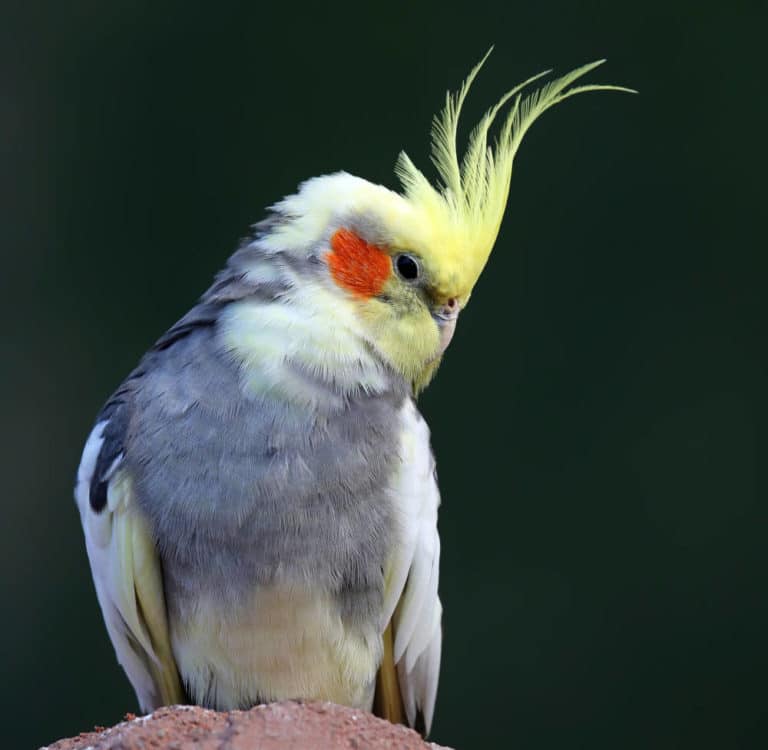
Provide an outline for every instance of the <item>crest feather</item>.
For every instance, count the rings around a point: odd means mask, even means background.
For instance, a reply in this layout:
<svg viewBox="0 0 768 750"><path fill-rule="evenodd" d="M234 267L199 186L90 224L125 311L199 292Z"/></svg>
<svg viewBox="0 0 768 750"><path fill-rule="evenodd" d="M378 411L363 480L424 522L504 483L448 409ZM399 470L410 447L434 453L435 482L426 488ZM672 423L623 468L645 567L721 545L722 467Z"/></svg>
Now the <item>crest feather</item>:
<svg viewBox="0 0 768 750"><path fill-rule="evenodd" d="M461 267L453 272L460 275L468 293L478 278L489 256L498 233L507 202L514 158L524 135L536 119L548 109L573 95L590 91L607 90L635 92L620 86L591 84L568 88L574 82L604 62L600 60L578 68L532 92L523 99L521 93L524 88L551 71L539 73L505 93L493 107L489 109L471 133L466 150L460 162L457 147L457 133L460 114L470 87L491 52L492 47L470 73L456 94L447 93L444 109L434 118L432 130L432 160L438 172L440 183L436 189L403 151L400 155L395 170L401 182L406 198L427 214L431 220L445 224L458 239L456 257L449 259ZM513 102L493 147L488 142L489 132L499 112L512 98Z"/></svg>

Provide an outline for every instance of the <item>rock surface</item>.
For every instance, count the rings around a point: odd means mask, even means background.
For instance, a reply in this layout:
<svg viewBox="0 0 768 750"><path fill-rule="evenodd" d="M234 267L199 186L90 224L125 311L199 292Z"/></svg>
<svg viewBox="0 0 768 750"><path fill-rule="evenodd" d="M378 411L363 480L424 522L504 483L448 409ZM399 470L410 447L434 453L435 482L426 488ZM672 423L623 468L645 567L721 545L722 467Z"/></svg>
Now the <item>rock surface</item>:
<svg viewBox="0 0 768 750"><path fill-rule="evenodd" d="M218 712L191 706L164 707L145 717L126 716L126 721L109 729L84 733L77 737L58 741L42 750L440 750L441 746L423 741L417 733L403 726L395 725L362 711L346 708L330 703L308 703L284 702L254 707L247 711Z"/></svg>

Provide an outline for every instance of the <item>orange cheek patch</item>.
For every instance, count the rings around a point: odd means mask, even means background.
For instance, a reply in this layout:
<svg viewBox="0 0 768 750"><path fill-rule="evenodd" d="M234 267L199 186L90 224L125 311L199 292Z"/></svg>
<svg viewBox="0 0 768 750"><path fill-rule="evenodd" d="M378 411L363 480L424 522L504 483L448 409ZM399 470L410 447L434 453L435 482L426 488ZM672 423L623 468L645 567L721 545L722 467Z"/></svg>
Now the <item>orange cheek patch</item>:
<svg viewBox="0 0 768 750"><path fill-rule="evenodd" d="M347 229L338 229L331 238L331 251L327 253L326 258L332 276L336 283L361 298L369 298L379 294L391 272L391 261L389 255L377 247L366 242L353 232Z"/></svg>

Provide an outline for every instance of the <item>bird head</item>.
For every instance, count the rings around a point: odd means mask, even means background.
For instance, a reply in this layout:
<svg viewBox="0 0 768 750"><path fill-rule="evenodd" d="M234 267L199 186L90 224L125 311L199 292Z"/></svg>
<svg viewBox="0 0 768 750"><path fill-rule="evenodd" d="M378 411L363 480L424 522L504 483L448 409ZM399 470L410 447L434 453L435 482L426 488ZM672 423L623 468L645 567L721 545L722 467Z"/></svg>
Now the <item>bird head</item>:
<svg viewBox="0 0 768 750"><path fill-rule="evenodd" d="M313 258L328 286L348 304L371 346L418 391L430 381L452 337L460 312L465 308L494 246L506 207L515 154L526 131L543 112L576 93L605 89L630 91L620 87L600 85L570 85L604 61L587 64L523 97L520 91L549 70L531 78L507 92L484 116L472 132L461 160L457 150L457 128L462 107L473 80L487 58L487 53L455 94L447 93L445 106L434 122L432 133L432 158L440 180L435 187L403 152L395 168L403 189L400 193L343 172L312 179L272 208L280 219L261 241L262 247L277 254L301 247ZM494 144L489 144L489 132L503 106L510 105Z"/></svg>

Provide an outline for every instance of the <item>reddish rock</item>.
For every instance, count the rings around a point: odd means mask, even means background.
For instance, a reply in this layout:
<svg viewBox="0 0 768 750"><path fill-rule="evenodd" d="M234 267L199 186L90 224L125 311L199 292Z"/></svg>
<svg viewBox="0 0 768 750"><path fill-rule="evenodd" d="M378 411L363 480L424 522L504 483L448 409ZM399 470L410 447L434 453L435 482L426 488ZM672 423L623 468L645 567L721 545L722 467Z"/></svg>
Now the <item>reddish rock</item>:
<svg viewBox="0 0 768 750"><path fill-rule="evenodd" d="M342 707L331 703L308 703L285 702L254 707L248 711L218 712L191 706L164 707L145 717L126 716L127 720L109 729L83 733L77 737L58 741L42 750L353 750L440 750L440 746L423 741L417 733L402 726L392 724L365 712Z"/></svg>

